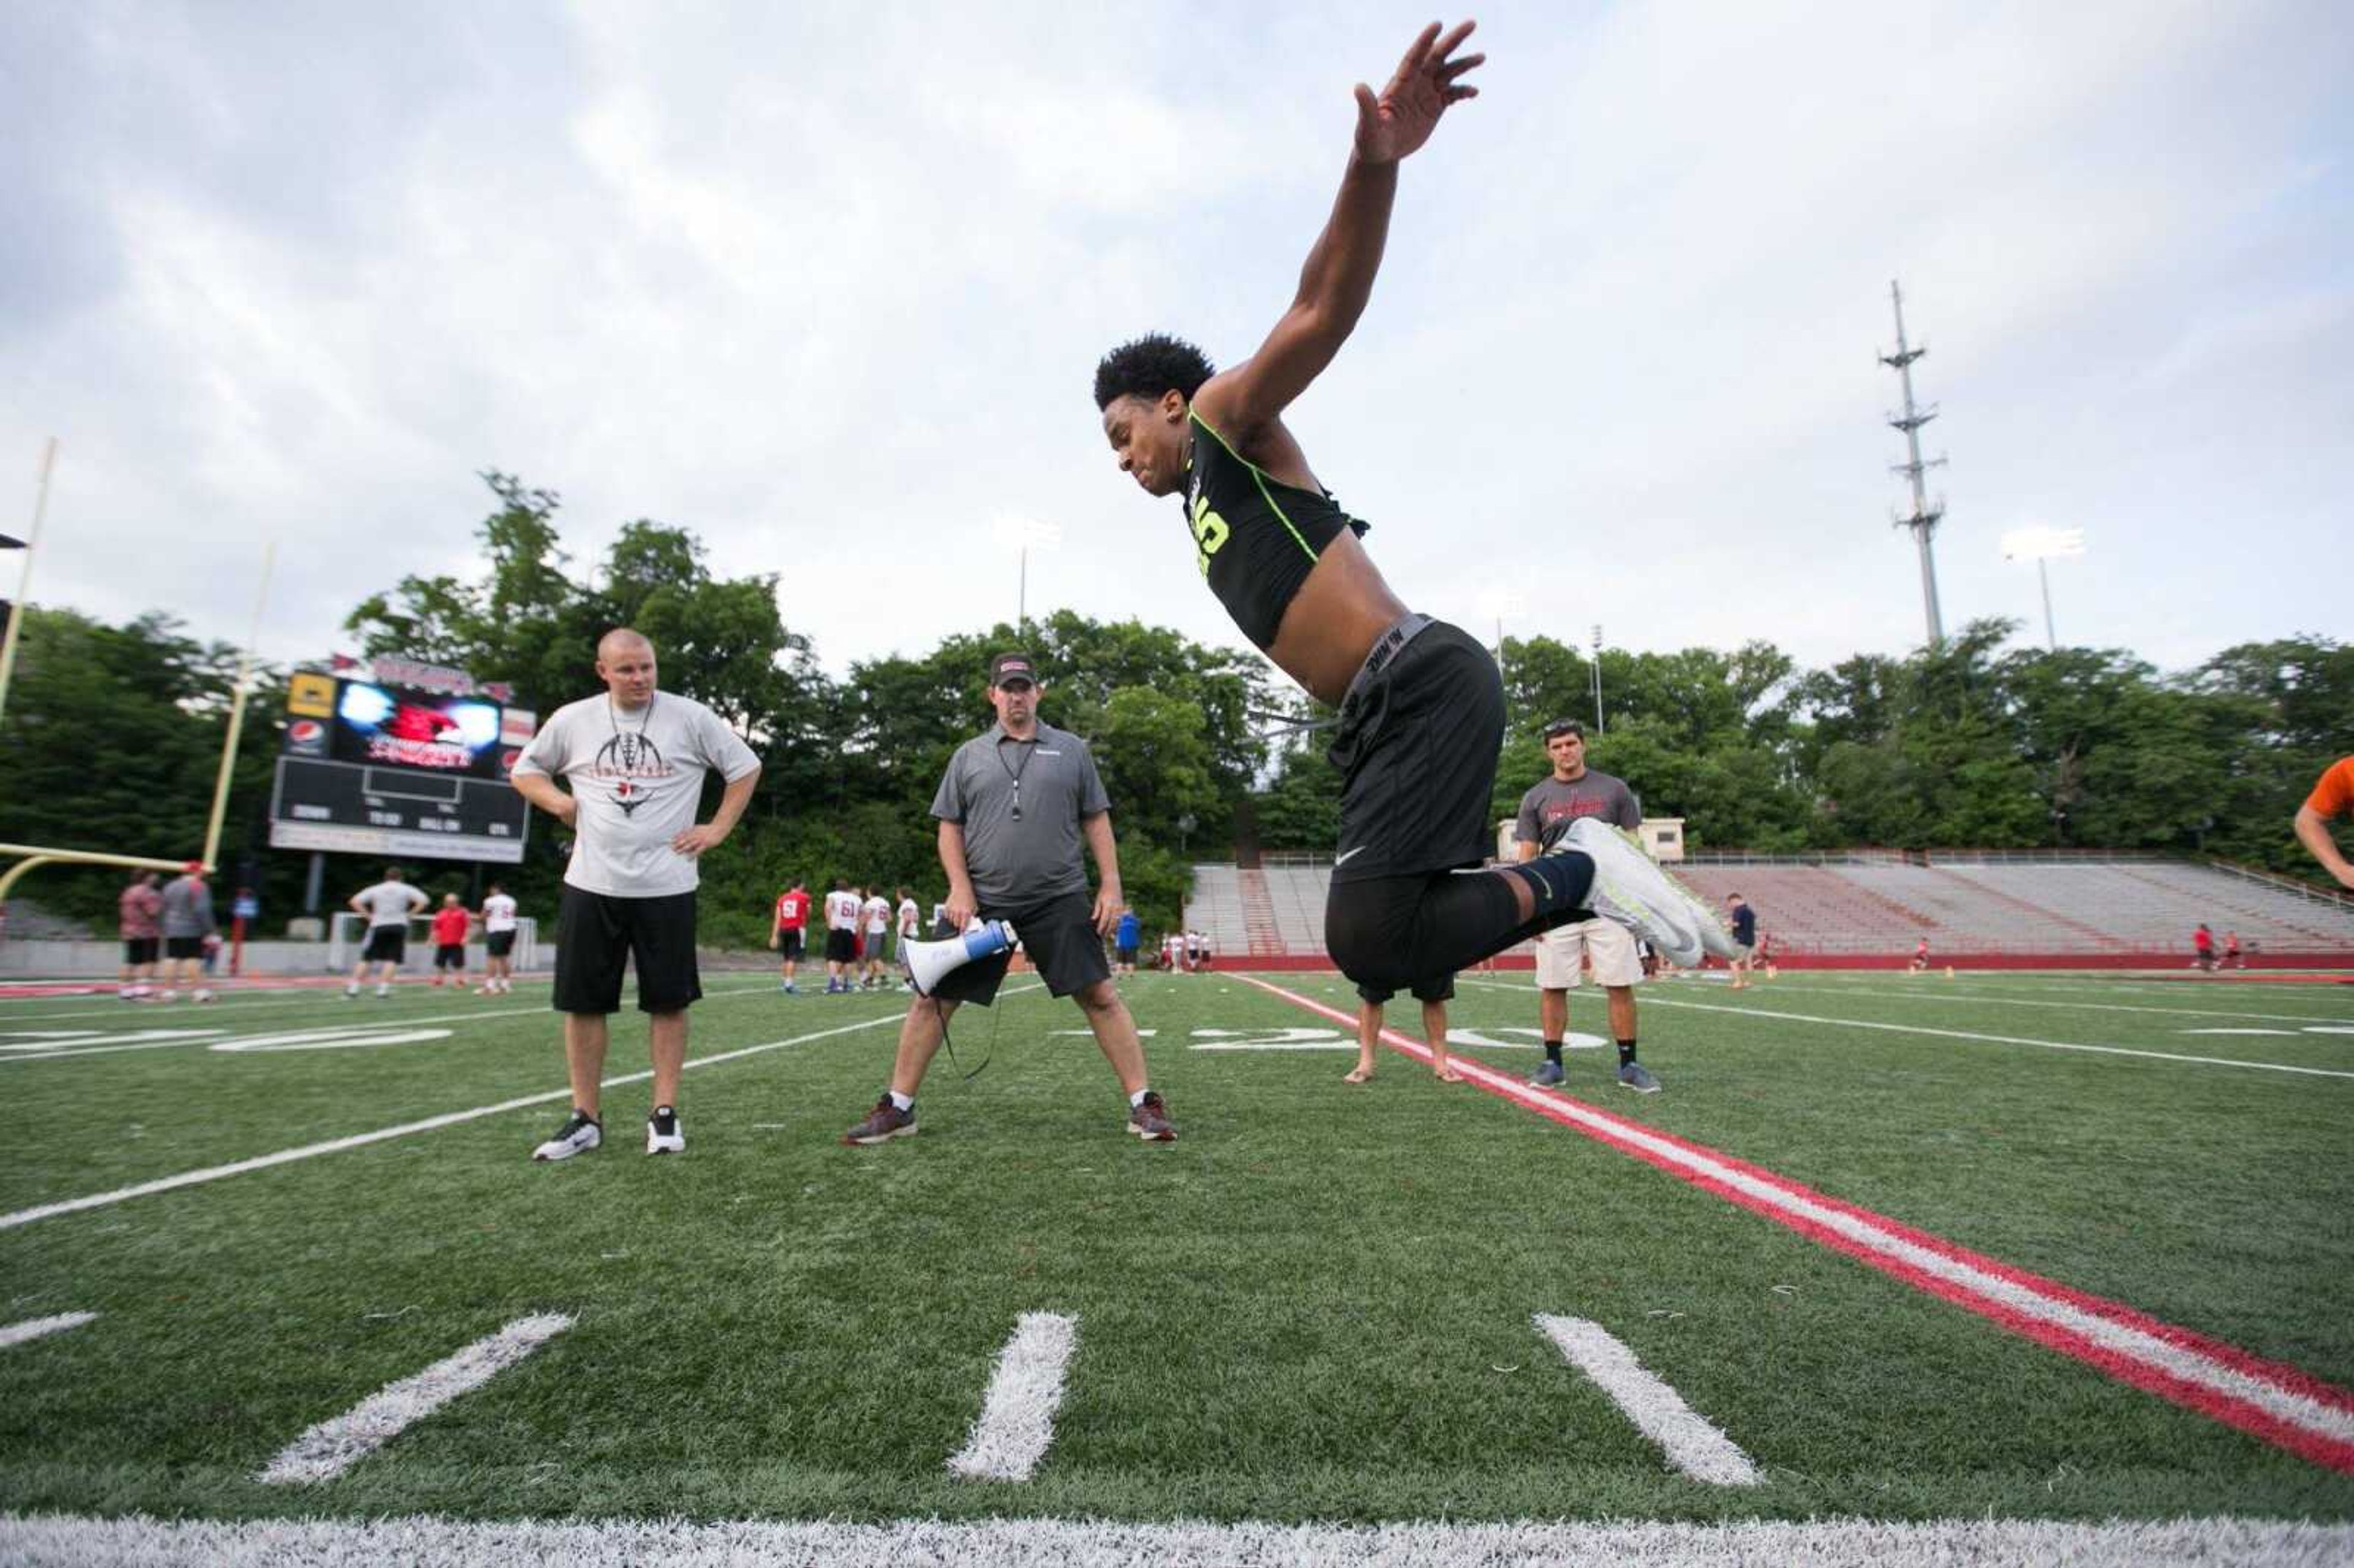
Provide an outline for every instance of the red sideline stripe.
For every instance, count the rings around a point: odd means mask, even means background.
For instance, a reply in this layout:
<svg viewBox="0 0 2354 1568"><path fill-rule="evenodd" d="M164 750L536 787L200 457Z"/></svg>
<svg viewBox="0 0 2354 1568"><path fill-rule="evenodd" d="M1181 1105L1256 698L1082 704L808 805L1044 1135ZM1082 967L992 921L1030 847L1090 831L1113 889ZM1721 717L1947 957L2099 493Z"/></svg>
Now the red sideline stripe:
<svg viewBox="0 0 2354 1568"><path fill-rule="evenodd" d="M2202 1384L1975 1291L1711 1176L1695 1171L1632 1139L1573 1117L1554 1097L1536 1095L1477 1059L1450 1053L1481 1087L1874 1267L2135 1386L2214 1418L2327 1467L2354 1476L2354 1442L2312 1431L2247 1400ZM2354 1414L2354 1393L2319 1380L2299 1369L2270 1361L1961 1247L1720 1151L1575 1101L1585 1115L1706 1159L1797 1199L1849 1216L1895 1238L2046 1298L2153 1338L2241 1375L2338 1412ZM1320 1015L1353 1026L1354 1017L1246 973L1235 977ZM1386 1029L1382 1037L1394 1047L1426 1061L1427 1047Z"/></svg>

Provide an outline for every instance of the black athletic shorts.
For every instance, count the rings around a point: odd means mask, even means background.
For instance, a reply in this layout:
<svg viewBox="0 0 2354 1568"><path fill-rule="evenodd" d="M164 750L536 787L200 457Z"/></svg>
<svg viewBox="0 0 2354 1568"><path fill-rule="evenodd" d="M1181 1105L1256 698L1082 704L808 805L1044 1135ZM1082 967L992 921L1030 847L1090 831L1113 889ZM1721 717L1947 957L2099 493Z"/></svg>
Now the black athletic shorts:
<svg viewBox="0 0 2354 1568"><path fill-rule="evenodd" d="M1354 684L1345 701L1328 758L1341 774L1341 825L1331 879L1335 883L1441 871L1481 863L1493 853L1492 793L1505 717L1501 678L1493 658L1475 638L1448 623L1433 620L1376 673Z"/></svg>
<svg viewBox="0 0 2354 1568"><path fill-rule="evenodd" d="M370 927L361 958L362 962L402 962L405 958L407 934L406 926L387 924Z"/></svg>
<svg viewBox="0 0 2354 1568"><path fill-rule="evenodd" d="M154 937L124 938L124 963L136 966L154 963L157 959L161 938Z"/></svg>
<svg viewBox="0 0 2354 1568"><path fill-rule="evenodd" d="M639 1010L651 1013L676 1012L702 996L695 948L696 909L695 892L638 899L595 894L567 884L563 886L553 999L554 1010L567 1013L608 1014L619 1010L624 966L633 959L637 973Z"/></svg>
<svg viewBox="0 0 2354 1568"><path fill-rule="evenodd" d="M466 950L464 943L451 944L437 944L432 966L438 970L452 969L462 970L465 967Z"/></svg>
<svg viewBox="0 0 2354 1568"><path fill-rule="evenodd" d="M778 932L778 950L781 959L789 961L798 960L802 957L804 943L804 929L801 927L780 928Z"/></svg>
<svg viewBox="0 0 2354 1568"><path fill-rule="evenodd" d="M201 937L166 937L164 940L165 957L173 960L199 959L204 956L205 939Z"/></svg>
<svg viewBox="0 0 2354 1568"><path fill-rule="evenodd" d="M1092 896L1083 890L1059 895L1042 904L1018 908L982 906L981 917L1010 920L1031 963L1044 980L1051 996L1063 998L1111 977L1094 920ZM1002 952L983 959L970 961L949 972L935 986L933 994L945 1001L990 1005L1009 968L1011 954Z"/></svg>
<svg viewBox="0 0 2354 1568"><path fill-rule="evenodd" d="M850 929L828 928L825 960L831 963L848 963L855 961L857 957L856 933Z"/></svg>
<svg viewBox="0 0 2354 1568"><path fill-rule="evenodd" d="M506 959L511 955L514 945L516 932L512 929L486 932L485 939L487 958Z"/></svg>
<svg viewBox="0 0 2354 1568"><path fill-rule="evenodd" d="M1415 983L1409 989L1417 1002L1443 1002L1455 1000L1454 974L1449 972L1435 980ZM1355 988L1360 998L1378 1007L1384 1005L1394 998L1395 991L1361 983Z"/></svg>

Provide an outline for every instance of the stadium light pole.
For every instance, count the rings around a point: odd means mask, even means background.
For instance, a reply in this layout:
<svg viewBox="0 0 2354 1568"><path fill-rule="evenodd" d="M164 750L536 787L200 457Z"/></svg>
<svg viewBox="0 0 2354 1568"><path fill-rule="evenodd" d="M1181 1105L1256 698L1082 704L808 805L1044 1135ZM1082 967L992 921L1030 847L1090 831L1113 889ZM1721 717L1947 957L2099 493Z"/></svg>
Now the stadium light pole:
<svg viewBox="0 0 2354 1568"><path fill-rule="evenodd" d="M2085 553L2082 529L2061 529L2039 524L2008 531L2001 538L2001 548L2005 560L2032 559L2037 565L2047 630L2047 645L2055 652L2057 646L2048 572L2049 559L2082 556Z"/></svg>
<svg viewBox="0 0 2354 1568"><path fill-rule="evenodd" d="M1059 526L1051 523L1019 517L1002 517L994 525L994 536L1000 547L1015 549L1019 556L1019 567L1016 630L1026 625L1026 570L1028 555L1033 548L1044 548L1059 542L1062 534Z"/></svg>
<svg viewBox="0 0 2354 1568"><path fill-rule="evenodd" d="M1592 667L1596 717L1596 732L1598 736L1605 733L1600 661L1603 645L1603 628L1598 622L1593 626L1592 641L1593 655Z"/></svg>
<svg viewBox="0 0 2354 1568"><path fill-rule="evenodd" d="M0 535L0 548L20 548L25 552L16 595L10 604L4 633L0 631L0 717L5 717L6 697L11 680L31 578L33 561L43 525L58 441L53 436L46 442L30 531L27 539L20 541Z"/></svg>

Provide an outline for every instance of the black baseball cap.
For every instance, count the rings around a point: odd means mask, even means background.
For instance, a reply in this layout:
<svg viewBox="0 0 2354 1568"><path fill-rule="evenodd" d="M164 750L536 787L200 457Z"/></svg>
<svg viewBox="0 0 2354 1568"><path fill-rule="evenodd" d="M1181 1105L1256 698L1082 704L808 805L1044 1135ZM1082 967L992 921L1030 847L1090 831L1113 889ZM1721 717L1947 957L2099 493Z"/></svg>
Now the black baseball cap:
<svg viewBox="0 0 2354 1568"><path fill-rule="evenodd" d="M1563 735L1574 735L1583 740L1585 736L1581 721L1564 717L1553 720L1543 728L1543 738L1548 741Z"/></svg>
<svg viewBox="0 0 2354 1568"><path fill-rule="evenodd" d="M1034 660L1024 652L1001 652L992 659L990 668L990 683L991 687L1000 687L1011 681L1025 681L1035 686L1039 682Z"/></svg>

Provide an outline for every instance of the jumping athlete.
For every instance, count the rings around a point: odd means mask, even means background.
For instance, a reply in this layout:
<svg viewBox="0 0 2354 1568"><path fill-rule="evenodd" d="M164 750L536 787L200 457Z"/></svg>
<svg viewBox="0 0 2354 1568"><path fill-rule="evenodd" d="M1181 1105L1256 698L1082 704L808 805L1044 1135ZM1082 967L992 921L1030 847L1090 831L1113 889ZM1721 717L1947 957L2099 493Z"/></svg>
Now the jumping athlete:
<svg viewBox="0 0 2354 1568"><path fill-rule="evenodd" d="M1182 495L1201 571L1245 634L1313 696L1341 710L1331 759L1342 776L1341 826L1326 913L1326 946L1343 973L1361 985L1394 991L1433 980L1543 930L1595 913L1635 928L1684 963L1697 961L1705 939L1725 942L1714 921L1630 842L1600 823L1581 824L1551 853L1525 863L1483 868L1491 831L1488 817L1505 714L1500 673L1482 645L1458 628L1407 610L1358 541L1366 525L1343 511L1320 483L1281 415L1331 362L1364 310L1382 258L1401 161L1424 145L1447 108L1477 95L1462 79L1484 57L1453 58L1473 24L1423 30L1380 95L1358 84L1354 141L1332 213L1305 261L1295 299L1253 356L1220 374L1193 344L1155 333L1116 348L1097 366L1093 396L1119 467L1151 496Z"/></svg>

